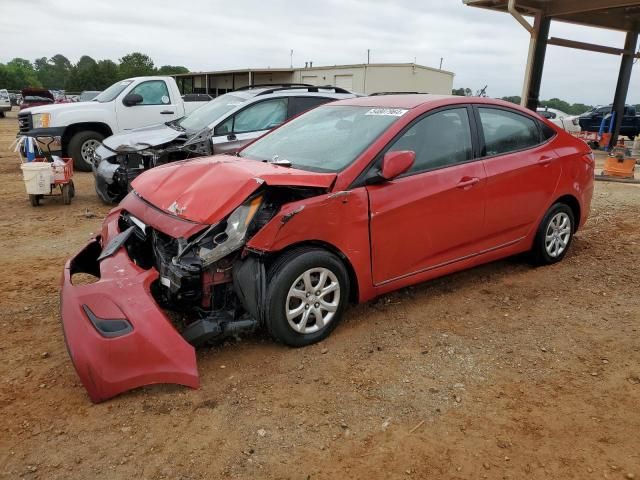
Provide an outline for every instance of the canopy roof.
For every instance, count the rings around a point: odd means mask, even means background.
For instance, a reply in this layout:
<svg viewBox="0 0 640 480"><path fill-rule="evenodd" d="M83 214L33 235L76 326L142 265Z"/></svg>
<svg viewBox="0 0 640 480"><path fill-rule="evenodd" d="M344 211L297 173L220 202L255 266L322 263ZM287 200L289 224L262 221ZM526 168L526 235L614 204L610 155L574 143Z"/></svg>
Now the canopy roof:
<svg viewBox="0 0 640 480"><path fill-rule="evenodd" d="M618 0L516 0L517 8L520 13L534 15L539 12L552 19L581 25L625 31L640 31L640 1ZM506 12L508 11L508 0L462 0L466 5L471 6Z"/></svg>

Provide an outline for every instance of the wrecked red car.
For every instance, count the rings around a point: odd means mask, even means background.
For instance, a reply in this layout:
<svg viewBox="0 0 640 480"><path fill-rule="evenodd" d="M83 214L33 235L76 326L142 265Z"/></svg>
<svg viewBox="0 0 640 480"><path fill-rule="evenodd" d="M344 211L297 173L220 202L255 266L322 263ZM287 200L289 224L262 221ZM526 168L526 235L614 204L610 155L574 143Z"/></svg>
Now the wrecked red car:
<svg viewBox="0 0 640 480"><path fill-rule="evenodd" d="M66 264L62 281L61 312L69 354L92 401L98 402L135 387L158 383L175 383L197 388L199 383L194 346L262 327L281 343L298 347L321 341L335 328L349 302L363 302L396 289L521 252L528 252L539 265L560 261L568 251L574 233L587 220L593 188L594 160L589 147L531 111L494 99L422 95L390 95L338 101L305 113L244 148L237 156L215 156L174 163L148 171L133 181L133 191L106 217L100 234ZM80 280L89 273L94 283Z"/></svg>

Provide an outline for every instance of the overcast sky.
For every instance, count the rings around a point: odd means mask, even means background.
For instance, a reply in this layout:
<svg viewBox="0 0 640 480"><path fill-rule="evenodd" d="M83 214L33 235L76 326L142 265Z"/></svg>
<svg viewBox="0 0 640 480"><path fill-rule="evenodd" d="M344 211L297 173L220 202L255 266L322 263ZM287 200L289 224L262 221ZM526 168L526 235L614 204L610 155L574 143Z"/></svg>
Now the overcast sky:
<svg viewBox="0 0 640 480"><path fill-rule="evenodd" d="M371 49L371 62L413 62L437 68L443 56L443 69L455 72L454 87L469 87L476 90L488 84L487 94L495 97L520 94L528 47L528 33L509 15L463 6L462 0L395 0L391 2L372 0L301 0L295 1L273 0L193 0L187 1L145 0L1 0L0 19L0 63L15 57L34 58L62 53L75 63L83 53L98 59L117 59L133 50L149 54L157 64L183 65L195 71L255 67L289 67L290 49L294 49L294 67L311 60L315 66L366 62L367 49ZM542 87L542 99L558 97L571 102L598 104L612 102L620 61L619 57L549 46ZM551 35L619 47L624 45L623 33L556 23L551 26ZM640 68L636 68L630 88L629 103L640 103Z"/></svg>

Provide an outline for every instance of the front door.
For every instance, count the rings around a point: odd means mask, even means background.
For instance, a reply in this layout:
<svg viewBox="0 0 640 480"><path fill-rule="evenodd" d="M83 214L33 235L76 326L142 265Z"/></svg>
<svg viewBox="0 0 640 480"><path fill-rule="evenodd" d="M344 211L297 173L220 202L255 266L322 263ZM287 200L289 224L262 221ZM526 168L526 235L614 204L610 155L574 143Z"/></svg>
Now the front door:
<svg viewBox="0 0 640 480"><path fill-rule="evenodd" d="M251 141L263 135L273 128L280 125L286 121L288 108L288 98L281 97L254 103L224 120L214 128L214 135L211 140L214 154L235 152Z"/></svg>
<svg viewBox="0 0 640 480"><path fill-rule="evenodd" d="M123 104L121 99L116 100L116 110L118 123L121 130L128 130L167 122L179 118L181 115L182 108L178 103L181 99L172 97L164 80L148 80L140 83L131 89L127 94L138 94L143 98L142 102L136 105L131 106L127 106Z"/></svg>
<svg viewBox="0 0 640 480"><path fill-rule="evenodd" d="M471 110L465 107L456 107L430 113L416 121L397 137L386 151L411 150L416 153L416 160L409 172L391 181L368 186L370 205L370 228L372 255L372 270L375 286L444 265L477 253L477 241L480 237L483 225L485 204L485 174L482 162L474 160L469 114Z"/></svg>

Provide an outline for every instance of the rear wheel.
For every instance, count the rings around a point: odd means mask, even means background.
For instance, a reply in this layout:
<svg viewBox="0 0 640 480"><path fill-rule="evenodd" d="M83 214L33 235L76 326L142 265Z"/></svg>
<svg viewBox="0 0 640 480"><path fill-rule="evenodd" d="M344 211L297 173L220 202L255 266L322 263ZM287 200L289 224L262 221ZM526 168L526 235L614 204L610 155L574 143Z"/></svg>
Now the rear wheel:
<svg viewBox="0 0 640 480"><path fill-rule="evenodd" d="M532 257L535 264L540 265L552 264L561 261L566 254L570 246L575 228L575 221L573 212L569 206L563 203L555 203L548 211L545 215L539 227L536 235L532 252Z"/></svg>
<svg viewBox="0 0 640 480"><path fill-rule="evenodd" d="M266 327L274 339L293 347L301 347L321 341L331 333L340 320L349 297L349 278L343 262L336 256L326 250L313 248L306 248L293 250L281 256L269 269L268 276Z"/></svg>
<svg viewBox="0 0 640 480"><path fill-rule="evenodd" d="M100 133L95 131L88 130L79 132L73 135L70 140L68 146L69 155L73 158L74 166L77 170L88 172L92 170L93 154L95 150L101 143L105 136Z"/></svg>

